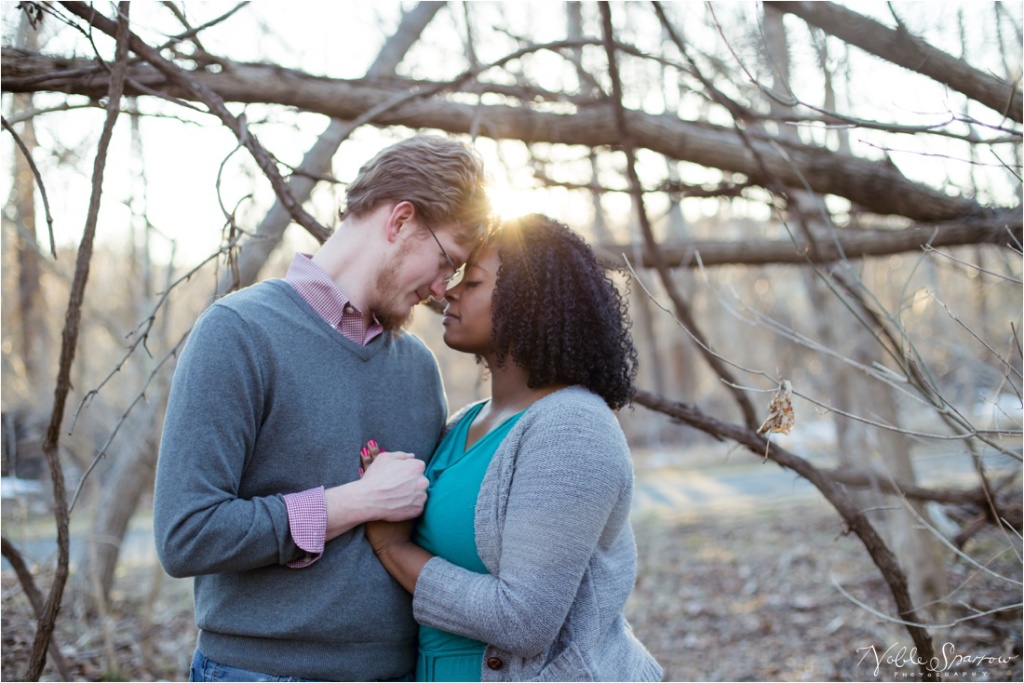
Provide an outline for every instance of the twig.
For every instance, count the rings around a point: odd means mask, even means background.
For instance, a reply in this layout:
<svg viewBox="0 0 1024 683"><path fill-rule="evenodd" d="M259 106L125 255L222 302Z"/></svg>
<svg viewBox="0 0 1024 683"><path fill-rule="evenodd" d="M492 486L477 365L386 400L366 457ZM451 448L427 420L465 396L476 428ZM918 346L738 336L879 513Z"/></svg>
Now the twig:
<svg viewBox="0 0 1024 683"><path fill-rule="evenodd" d="M215 185L216 195L219 207L228 225L235 226L234 211L228 211L224 204L222 189L222 181L224 171L228 162L234 154L242 148L242 144L240 142L232 149L220 163L216 176ZM248 197L253 196L250 194L236 202L236 210L241 201ZM239 117L244 121L244 113Z"/></svg>
<svg viewBox="0 0 1024 683"><path fill-rule="evenodd" d="M1024 603L1018 603L999 607L941 624L929 624L901 619L885 614L873 608L869 605L858 599L844 589L835 577L831 577L832 583L843 596L853 603L877 617L887 621L909 627L928 629L941 629L950 628L960 623L966 622L980 617L1021 608ZM926 662L930 658L924 658Z"/></svg>
<svg viewBox="0 0 1024 683"><path fill-rule="evenodd" d="M734 441L760 457L767 451L769 458L781 466L792 470L815 486L837 511L850 529L861 540L889 587L900 616L911 624L906 627L925 662L932 657L933 647L927 632L919 626L915 607L910 597L906 577L895 556L864 514L827 475L808 461L767 440L753 429L721 421L704 413L694 405L670 400L643 390L637 390L636 402L652 410L662 413L713 436Z"/></svg>
<svg viewBox="0 0 1024 683"><path fill-rule="evenodd" d="M688 304L675 286L670 273L657 247L644 204L644 197L636 170L635 146L628 126L622 100L622 88L615 54L610 9L608 2L600 2L599 7L601 12L604 43L613 90L612 101L621 144L627 159L627 172L630 182L631 192L645 242L655 259L655 268L663 285L673 302L679 318L694 335L702 340L701 353L710 366L726 383L734 397L748 427L756 428L758 424L755 410L747 395L735 387L735 381L729 369L719 361L717 355L708 353L704 350L708 345L691 312Z"/></svg>
<svg viewBox="0 0 1024 683"><path fill-rule="evenodd" d="M74 507L80 495L87 480L99 462L105 455L117 434L133 410L145 397L145 392L166 362L176 355L188 337L187 331L177 343L156 365L139 392L120 417L106 441L97 452L90 464L83 473L77 486L69 507L69 513Z"/></svg>
<svg viewBox="0 0 1024 683"><path fill-rule="evenodd" d="M5 537L0 537L0 543L2 543L2 554L14 570L25 593L28 598L37 619L41 618L44 608L44 603L41 593L36 585L31 571L26 564L22 555L12 543ZM54 663L63 681L73 681L67 662L64 657L57 642L51 640L49 645Z"/></svg>
<svg viewBox="0 0 1024 683"><path fill-rule="evenodd" d="M73 416L71 430L73 430L83 409L87 406L89 402L123 367L127 361L141 343L145 340L156 321L157 313L167 302L172 291L181 284L189 280L207 264L216 259L222 254L236 246L237 240L225 245L208 256L202 261L167 286L154 306L147 318L138 324L131 334L137 339L129 347L126 353L108 374L96 387L87 392L80 402Z"/></svg>
<svg viewBox="0 0 1024 683"><path fill-rule="evenodd" d="M780 381L763 370L757 370L743 366L718 353L706 344L705 340L697 336L666 306L659 301L644 283L630 261L628 255L622 252L621 256L634 280L646 294L649 300L665 313L671 316L677 324L690 338L696 344L707 354L715 356L720 362L731 366L751 375L765 377L777 385ZM729 385L747 392L751 388L747 387L734 383ZM726 383L726 379L721 380ZM772 391L768 389L762 391Z"/></svg>
<svg viewBox="0 0 1024 683"><path fill-rule="evenodd" d="M72 430L84 408L122 368L130 357L134 354L140 344L144 344L157 318L158 312L167 302L172 290L187 281L208 263L235 247L242 234L238 233L234 240L212 254L173 282L169 284L146 319L136 326L134 334L135 340L121 359L101 382L87 393L80 402L73 417ZM150 374L139 393L122 415L104 445L99 449L79 481L69 507L69 511L73 509L89 476L106 453L120 429L134 408L145 396L146 390L155 378L163 365L176 354L187 338L187 332L158 363ZM142 334L137 333L142 328Z"/></svg>
<svg viewBox="0 0 1024 683"><path fill-rule="evenodd" d="M53 410L43 447L49 465L54 494L54 510L57 528L58 560L53 583L38 626L25 679L33 681L38 680L42 672L68 575L69 545L68 511L63 470L58 455L58 449L66 399L70 389L70 373L77 347L84 293L89 274L93 243L97 225L107 153L119 110L128 54L128 2L120 2L115 32L117 44L115 60L108 93L107 114L99 142L93 171L92 188L85 228L80 247L66 315Z"/></svg>
<svg viewBox="0 0 1024 683"><path fill-rule="evenodd" d="M863 487L876 487L883 493L893 495L901 495L913 500L932 501L944 504L960 504L977 505L984 502L984 493L979 489L969 490L947 489L931 489L899 481L891 476L885 479L879 478L876 471L865 472L843 468L822 471L835 481L846 486Z"/></svg>
<svg viewBox="0 0 1024 683"><path fill-rule="evenodd" d="M971 263L957 258L951 255L933 248L931 245L926 245L922 248L927 252L934 253L947 259L979 272L1008 281L1017 285L1024 285L1024 280L1005 275L989 270L982 268L976 264Z"/></svg>
<svg viewBox="0 0 1024 683"><path fill-rule="evenodd" d="M131 49L167 77L170 82L183 88L205 104L235 135L241 143L248 149L270 183L282 204L296 221L321 242L325 241L331 232L321 225L298 204L288 189L286 183L266 150L251 133L240 118L233 115L226 107L223 99L208 87L187 74L175 64L165 59L155 50L130 31L128 39ZM79 2L61 2L62 6L108 35L115 35L115 23Z"/></svg>
<svg viewBox="0 0 1024 683"><path fill-rule="evenodd" d="M0 117L0 123L2 123L2 127L10 133L24 156L36 180L43 201L48 229L48 233L50 245L50 252L55 260L57 257L55 247L55 243L53 227L53 220L51 215L47 193L40 173L27 147L20 137L13 129L5 117Z"/></svg>
<svg viewBox="0 0 1024 683"><path fill-rule="evenodd" d="M1021 459L988 437L985 432L975 429L968 418L964 415L937 390L934 378L925 375L926 364L920 353L912 346L914 362L902 351L895 332L886 323L885 317L880 314L866 301L861 290L854 286L840 273L836 273L836 279L858 306L860 311L867 319L877 332L876 339L880 335L889 341L889 345L882 344L895 358L904 360L904 369L908 371L908 377L923 395L932 401L940 418L954 431L969 432L972 438L966 442L986 494L988 505L993 517L998 520L998 515L983 468L981 459L972 442L974 438L1008 455ZM889 321L900 330L900 336L906 338L906 333L902 326L889 315Z"/></svg>
<svg viewBox="0 0 1024 683"><path fill-rule="evenodd" d="M97 103L91 101L84 104L73 104L66 102L55 106L19 112L11 115L6 123L12 126L44 114L87 108L98 108Z"/></svg>
<svg viewBox="0 0 1024 683"><path fill-rule="evenodd" d="M909 382L911 378L894 374L883 366L884 374L877 369L865 365L813 340L785 325L747 306L737 299L742 307L752 318L746 317L734 309L715 288L710 287L728 312L742 321L760 325L795 343L833 358L883 382L908 397L932 408L941 415L949 410L921 396L921 389L915 386L915 393L900 385ZM1017 434L1020 430L978 430L965 420L953 435L946 435L913 431L844 411L802 392L793 392L802 398L826 410L869 425L919 438L935 440L966 440L970 438ZM778 380L761 371L751 370L722 357L722 361L747 372L767 377L777 384ZM1021 461L1021 455L990 441L984 442L1008 456ZM668 311L652 297L653 301L664 310ZM705 284L711 285L705 273Z"/></svg>
<svg viewBox="0 0 1024 683"><path fill-rule="evenodd" d="M219 16L196 27L191 27L188 23L185 17L173 2L168 2L164 3L187 29L184 33L173 36L170 40L165 43L162 47L166 48L175 43L191 39L198 49L206 53L205 49L196 37L196 35L206 29L224 21L232 16L241 9L251 3L247 0L241 2L231 9Z"/></svg>
<svg viewBox="0 0 1024 683"><path fill-rule="evenodd" d="M963 589L983 571L974 568L971 573L962 580L959 584L940 599L940 602L951 602L952 598ZM1009 551L1016 550L1010 547L1005 547L988 559L985 564L990 564ZM959 600L959 604L969 607L965 602Z"/></svg>
<svg viewBox="0 0 1024 683"><path fill-rule="evenodd" d="M986 341L982 339L956 315L950 310L949 306L937 297L933 292L929 292L930 297L937 302L947 313L949 317L973 337L977 341L982 345L1005 366L1016 374L1018 378L1024 378L1024 374L1014 368L1012 364L991 347Z"/></svg>
<svg viewBox="0 0 1024 683"><path fill-rule="evenodd" d="M909 502L905 496L899 496L900 501L916 520L921 527L929 529L936 538L956 555L975 567L996 579L1017 586L1024 586L1024 581L1001 575L979 563L952 543L915 509ZM982 497L980 502L983 507L988 503L988 493L983 486L979 491ZM999 516L997 511L992 518L998 520ZM1017 552L1017 560L1021 560L1020 554ZM997 521L996 526L1003 527ZM1013 546L1008 543L1008 548Z"/></svg>
<svg viewBox="0 0 1024 683"><path fill-rule="evenodd" d="M1020 430L979 430L973 429L968 433L960 433L949 435L943 435L931 433L919 432L877 421L839 409L800 392L794 391L794 393L804 399L829 411L868 425L918 438L936 440L961 441L988 435L997 436L1007 435L1016 436L1024 433ZM988 444L1003 454L1018 460L1022 459L1022 455L995 444Z"/></svg>

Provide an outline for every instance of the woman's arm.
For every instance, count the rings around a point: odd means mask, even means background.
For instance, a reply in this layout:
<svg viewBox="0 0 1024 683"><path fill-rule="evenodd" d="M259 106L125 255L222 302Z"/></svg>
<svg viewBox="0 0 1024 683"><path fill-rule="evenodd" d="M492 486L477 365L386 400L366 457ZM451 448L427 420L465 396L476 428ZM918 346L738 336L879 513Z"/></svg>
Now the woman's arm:
<svg viewBox="0 0 1024 683"><path fill-rule="evenodd" d="M501 445L516 450L515 472L509 490L493 492L503 500L498 538L477 538L478 542L500 545L497 575L472 573L436 557L419 567L414 596L414 615L420 623L492 644L525 657L541 653L554 641L573 603L598 544L617 545L625 540L618 532L627 520L631 467L627 446L613 415L605 406L562 402L552 411L522 418L531 421L522 432L509 434L514 441ZM635 564L624 551L611 554L622 567L604 567L606 571L634 572Z"/></svg>
<svg viewBox="0 0 1024 683"><path fill-rule="evenodd" d="M366 537L381 563L391 576L410 593L414 593L419 575L424 565L435 556L411 541L413 521L401 522L372 521L367 523L365 529Z"/></svg>

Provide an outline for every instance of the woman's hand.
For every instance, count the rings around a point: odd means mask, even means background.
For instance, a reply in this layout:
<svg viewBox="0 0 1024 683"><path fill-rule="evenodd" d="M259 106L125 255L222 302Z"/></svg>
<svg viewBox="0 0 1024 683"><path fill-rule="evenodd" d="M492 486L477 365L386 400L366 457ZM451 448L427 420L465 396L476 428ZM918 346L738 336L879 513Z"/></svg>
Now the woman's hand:
<svg viewBox="0 0 1024 683"><path fill-rule="evenodd" d="M413 519L399 522L391 522L380 520L376 520L365 523L365 535L375 553L379 555L398 545L410 542L414 524Z"/></svg>

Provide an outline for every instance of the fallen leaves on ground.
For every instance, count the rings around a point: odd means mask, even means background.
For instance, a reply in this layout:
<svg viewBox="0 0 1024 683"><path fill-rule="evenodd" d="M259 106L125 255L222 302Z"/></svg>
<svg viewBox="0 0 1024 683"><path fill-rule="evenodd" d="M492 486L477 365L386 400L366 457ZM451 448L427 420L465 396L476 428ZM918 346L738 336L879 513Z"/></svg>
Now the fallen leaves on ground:
<svg viewBox="0 0 1024 683"><path fill-rule="evenodd" d="M895 614L890 592L858 538L843 535L840 517L823 503L765 510L752 514L721 514L672 522L656 518L634 521L639 559L638 581L627 607L636 634L665 668L666 680L731 681L869 680L1022 681L1021 654L1022 636L1020 607L960 623L951 628L932 631L938 658L933 679L923 678L919 668L909 661L913 644L905 627L879 618L848 600L832 583L833 579L854 596L885 614ZM971 613L1020 603L1021 564L1015 552L1007 552L992 561L987 567L1019 583L1003 582L960 561L949 577L951 590L960 585L945 616L950 623ZM978 541L996 548L1005 546L1005 538L991 526ZM973 553L988 557L987 550L978 545Z"/></svg>
<svg viewBox="0 0 1024 683"><path fill-rule="evenodd" d="M626 608L635 632L665 668L666 680L722 681L819 680L922 681L919 669L908 661L910 642L904 627L881 619L847 600L831 582L837 581L845 590L883 613L893 614L890 592L857 538L842 535L842 522L828 506L818 503L748 512L717 512L671 520L652 516L634 520L638 549L638 581ZM190 581L170 580L155 566L122 568L106 621L84 616L70 589L58 623L56 638L76 680L185 680L195 640ZM934 631L935 644L944 658L933 681L1021 681L1021 609L1017 607ZM991 559L986 568L1018 581L1014 586L963 562L956 564L949 578L951 589L957 587L946 620L962 619L972 609L980 612L1020 602L1021 565L1015 552L998 552L1007 539L991 527L972 540L974 556ZM11 572L3 571L2 639L3 651L2 680L19 680L24 673L35 627L29 606ZM60 680L56 670L48 663L42 680ZM1009 658L1006 663L975 660L980 657ZM51 578L43 576L39 585L47 587Z"/></svg>

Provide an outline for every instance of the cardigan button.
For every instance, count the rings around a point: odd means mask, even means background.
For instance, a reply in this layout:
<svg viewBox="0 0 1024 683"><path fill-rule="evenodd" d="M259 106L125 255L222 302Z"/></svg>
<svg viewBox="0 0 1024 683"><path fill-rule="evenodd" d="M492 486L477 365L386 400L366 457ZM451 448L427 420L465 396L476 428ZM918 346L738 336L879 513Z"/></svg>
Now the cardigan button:
<svg viewBox="0 0 1024 683"><path fill-rule="evenodd" d="M503 665L502 659L495 657L491 657L487 659L486 663L489 669L496 671L501 669Z"/></svg>

